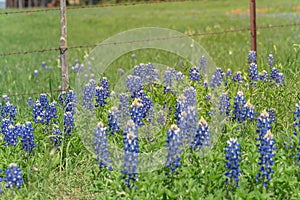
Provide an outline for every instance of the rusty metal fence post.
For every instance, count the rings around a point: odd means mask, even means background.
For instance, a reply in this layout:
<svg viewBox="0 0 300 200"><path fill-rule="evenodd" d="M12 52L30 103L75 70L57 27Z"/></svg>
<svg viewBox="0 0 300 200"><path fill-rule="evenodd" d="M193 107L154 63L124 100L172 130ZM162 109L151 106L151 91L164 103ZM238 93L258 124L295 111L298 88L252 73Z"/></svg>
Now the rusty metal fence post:
<svg viewBox="0 0 300 200"><path fill-rule="evenodd" d="M257 42L256 25L256 4L255 0L250 0L250 22L251 38L251 50L257 52Z"/></svg>

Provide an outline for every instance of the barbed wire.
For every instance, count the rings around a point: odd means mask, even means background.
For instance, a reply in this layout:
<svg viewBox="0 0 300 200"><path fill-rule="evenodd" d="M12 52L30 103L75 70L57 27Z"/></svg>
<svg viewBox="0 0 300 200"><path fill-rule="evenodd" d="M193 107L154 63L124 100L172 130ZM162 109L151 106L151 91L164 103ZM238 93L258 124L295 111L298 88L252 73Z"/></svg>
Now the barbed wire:
<svg viewBox="0 0 300 200"><path fill-rule="evenodd" d="M175 3L193 1L191 0L169 0L165 1L157 1L139 2L126 3L114 4L108 4L89 6L79 6L69 7L65 8L68 10L85 9L103 8L112 7L124 7L128 6L145 5L157 4L168 3ZM26 14L43 12L58 11L61 9L58 7L54 7L56 8L51 8L27 10L14 11L0 12L0 15L23 14Z"/></svg>
<svg viewBox="0 0 300 200"><path fill-rule="evenodd" d="M80 45L73 46L69 46L68 49L76 49L91 48L99 46L115 45L119 45L136 43L140 43L154 41L166 40L179 38L192 37L197 37L210 35L214 35L230 33L239 32L250 31L250 28L240 28L238 29L232 29L214 32L197 33L191 34L187 34L183 36L178 36L162 37L149 39L139 40L135 40L120 42L112 42L96 44ZM53 51L60 51L60 48L49 48L47 49L31 50L27 51L13 52L4 53L0 54L0 57L3 57L13 55L23 55L37 53L41 53ZM261 29L280 28L287 27L296 26L300 25L300 23L289 23L291 24L267 25L263 26L259 26L258 25L257 30Z"/></svg>

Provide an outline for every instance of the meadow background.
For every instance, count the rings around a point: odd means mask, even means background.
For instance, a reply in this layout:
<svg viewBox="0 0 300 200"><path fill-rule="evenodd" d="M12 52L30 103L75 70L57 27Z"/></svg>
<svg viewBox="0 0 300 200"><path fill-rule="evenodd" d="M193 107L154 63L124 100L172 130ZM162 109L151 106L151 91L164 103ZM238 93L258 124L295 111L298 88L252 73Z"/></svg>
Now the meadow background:
<svg viewBox="0 0 300 200"><path fill-rule="evenodd" d="M285 137L293 133L293 114L296 104L300 99L298 85L300 81L299 70L300 34L298 25L280 28L258 29L258 68L269 70L267 56L273 53L275 60L275 66L285 75L285 85L277 89L273 87L263 86L250 90L236 85L232 90L236 95L236 90L244 90L258 111L271 108L276 109L278 121L274 128L278 149L275 162L275 173L269 190L262 189L252 178L257 172L256 161L259 155L256 151L255 142L251 142L255 135L255 122L250 123L246 130L247 136L239 136L232 123L226 127L226 132L220 138L210 153L196 164L184 160L179 175L171 178L164 176L163 170L141 174L138 183L138 190L132 190L123 186L120 173L116 171L100 170L97 162L91 153L86 150L76 130L66 143L64 150L53 153L43 136L43 130L37 126L36 133L37 147L33 157L24 156L19 147L5 147L1 144L0 153L0 168L4 169L12 162L17 163L23 170L25 185L20 191L5 190L0 198L7 199L171 199L300 199L299 170L284 147ZM67 11L68 37L68 46L96 44L115 34L134 28L147 27L157 27L173 29L188 34L212 32L249 28L248 1L199 0L184 2L84 9ZM0 58L0 95L9 95L18 109L17 121L24 122L32 119L30 110L26 103L27 97L38 98L39 94L16 96L16 94L37 93L58 89L61 82L57 51L22 55L13 55ZM56 48L60 37L59 26L59 10L37 13L0 15L0 53L51 48ZM250 49L250 35L248 31L192 37L205 48L217 65L225 71L229 68L235 71L248 71L247 55ZM257 26L264 26L282 24L300 23L300 4L297 0L283 1L262 0L257 2ZM112 64L107 76L113 86L115 81L119 79L118 68L127 70L140 63L164 63L171 67L175 67L187 73L189 69L185 61L182 67L178 67L178 63L182 59L169 53L153 50L142 50L126 54ZM241 187L235 190L228 189L224 182L224 146L232 134L239 137L243 154L243 172L241 180ZM70 88L74 87L76 73L71 70L72 64L77 60L81 63L92 48L88 49L69 49L68 55L70 78ZM50 100L57 100L58 93L49 92ZM43 61L50 69L46 70L41 67ZM38 76L34 76L34 70L38 70ZM130 57L135 53L136 59Z"/></svg>

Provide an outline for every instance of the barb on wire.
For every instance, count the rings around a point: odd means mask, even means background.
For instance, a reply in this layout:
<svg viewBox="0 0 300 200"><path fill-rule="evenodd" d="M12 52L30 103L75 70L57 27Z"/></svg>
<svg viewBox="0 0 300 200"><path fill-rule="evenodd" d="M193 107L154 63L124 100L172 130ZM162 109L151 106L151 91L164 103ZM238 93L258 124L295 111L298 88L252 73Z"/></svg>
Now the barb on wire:
<svg viewBox="0 0 300 200"><path fill-rule="evenodd" d="M227 34L225 33L243 32L251 30L248 28L241 28L239 29L233 29L225 30L217 32L208 32L202 33L188 34L184 36L178 36L162 37L150 39L142 40L135 40L120 42L115 42L96 44L81 45L73 46L69 46L68 49L76 49L91 48L99 46L114 45L118 45L136 43L147 42L152 41L167 40L176 38L193 37L197 37L210 35ZM13 55L23 55L35 53L42 53L52 51L60 51L60 48L48 48L50 49L34 50L19 52L12 52L4 53L0 54L0 57L8 56ZM258 26L257 29L281 28L286 27L296 26L300 25L300 23L292 23L288 24L270 25L262 26Z"/></svg>
<svg viewBox="0 0 300 200"><path fill-rule="evenodd" d="M112 4L108 4L89 6L81 6L67 7L67 10L86 9L100 8L113 7L136 6L134 5L146 5L164 3L171 3L192 1L190 0L168 0L166 1L155 1L137 2L128 3ZM12 11L0 12L0 15L20 14L26 14L42 12L57 11L61 9L58 7L54 7L56 8L48 8L42 9L28 10Z"/></svg>

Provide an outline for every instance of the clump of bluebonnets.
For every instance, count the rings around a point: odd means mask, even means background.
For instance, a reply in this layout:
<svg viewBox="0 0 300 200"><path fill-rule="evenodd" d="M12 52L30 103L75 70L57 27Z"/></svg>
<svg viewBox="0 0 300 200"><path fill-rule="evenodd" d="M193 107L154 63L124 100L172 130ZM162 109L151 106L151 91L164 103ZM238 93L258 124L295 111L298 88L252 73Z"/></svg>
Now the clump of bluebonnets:
<svg viewBox="0 0 300 200"><path fill-rule="evenodd" d="M229 97L227 92L225 92L220 96L220 100L219 109L221 115L224 114L228 117L230 118L230 97Z"/></svg>
<svg viewBox="0 0 300 200"><path fill-rule="evenodd" d="M200 149L204 148L205 146L209 146L210 144L211 139L210 136L210 132L208 124L206 120L202 117L201 117L199 121L197 130L195 135L194 138L193 148L195 149L199 148Z"/></svg>
<svg viewBox="0 0 300 200"><path fill-rule="evenodd" d="M241 158L240 145L238 142L236 138L231 138L227 141L227 145L225 149L225 156L226 162L225 166L226 170L225 174L226 178L225 182L228 183L234 183L236 187L239 187L239 182L240 178L239 178L241 173L240 164Z"/></svg>
<svg viewBox="0 0 300 200"><path fill-rule="evenodd" d="M12 190L16 188L20 190L22 186L24 181L23 180L22 172L21 168L18 167L17 164L13 163L11 163L8 168L9 169L5 170L5 177L1 179L6 182L6 188L8 188L12 189Z"/></svg>
<svg viewBox="0 0 300 200"><path fill-rule="evenodd" d="M138 171L137 173L138 167L138 157L139 151L138 136L137 129L135 123L131 120L129 120L124 131L124 140L123 138L124 144L124 148L123 161L122 168L123 168L122 172L125 185L130 188L134 186L134 182L138 179Z"/></svg>
<svg viewBox="0 0 300 200"><path fill-rule="evenodd" d="M98 160L100 169L101 168L106 167L110 170L112 170L112 166L110 165L112 161L110 159L110 154L108 150L108 145L107 141L108 141L107 137L106 128L102 122L99 122L97 126L94 130L94 140L96 159Z"/></svg>
<svg viewBox="0 0 300 200"><path fill-rule="evenodd" d="M177 168L181 166L181 161L180 163L182 148L181 150L182 144L182 137L180 133L180 130L176 124L171 125L170 131L169 129L167 132L167 136L166 145L168 149L167 155L166 158L166 167L170 169L173 175Z"/></svg>
<svg viewBox="0 0 300 200"><path fill-rule="evenodd" d="M256 181L258 182L262 181L264 187L267 187L269 182L271 179L271 174L274 173L273 169L271 168L274 163L273 157L276 155L274 151L275 151L276 147L275 145L275 141L273 138L273 136L270 130L268 130L266 134L260 139L260 143L258 152L260 153L259 162L257 163L261 166L260 167L258 174L256 176Z"/></svg>
<svg viewBox="0 0 300 200"><path fill-rule="evenodd" d="M98 107L104 107L105 104L107 104L107 100L110 94L110 86L106 77L103 77L99 84L100 85L96 87L95 90L96 103L95 106Z"/></svg>
<svg viewBox="0 0 300 200"><path fill-rule="evenodd" d="M255 51L250 51L247 58L249 64L252 63L257 63L257 56Z"/></svg>
<svg viewBox="0 0 300 200"><path fill-rule="evenodd" d="M238 91L237 94L238 95L234 97L233 113L234 115L233 119L238 121L240 123L244 121L244 113L243 111L244 107L246 104L244 93L242 91Z"/></svg>

